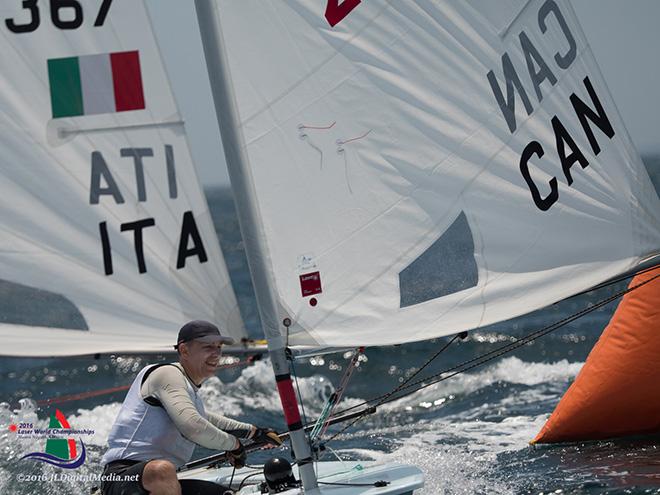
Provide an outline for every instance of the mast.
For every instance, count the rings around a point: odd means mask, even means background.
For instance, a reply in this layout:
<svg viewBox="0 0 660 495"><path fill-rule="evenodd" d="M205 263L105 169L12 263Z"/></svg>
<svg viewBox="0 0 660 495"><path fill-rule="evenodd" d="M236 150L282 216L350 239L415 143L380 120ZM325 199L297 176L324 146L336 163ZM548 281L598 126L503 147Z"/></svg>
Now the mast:
<svg viewBox="0 0 660 495"><path fill-rule="evenodd" d="M307 492L318 487L308 440L304 431L290 375L289 365L285 352L286 343L280 331L280 319L268 253L256 203L256 199L238 115L237 107L224 46L219 16L212 0L194 0L220 132L237 209L241 233L245 246L259 311L285 417L290 434L294 454L297 460L304 488Z"/></svg>

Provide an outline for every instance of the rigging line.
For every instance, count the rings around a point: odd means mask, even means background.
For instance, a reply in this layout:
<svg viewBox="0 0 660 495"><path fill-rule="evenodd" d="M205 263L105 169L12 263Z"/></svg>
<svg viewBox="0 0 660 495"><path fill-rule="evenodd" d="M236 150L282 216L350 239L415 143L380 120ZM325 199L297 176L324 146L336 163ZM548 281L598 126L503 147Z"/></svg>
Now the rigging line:
<svg viewBox="0 0 660 495"><path fill-rule="evenodd" d="M519 342L526 343L557 329L615 300L623 295L636 289L660 277L660 273L658 275L638 285L619 292L597 303L593 306L587 308L529 334L509 344L506 344L485 354L464 362L431 376L401 388L401 390L405 390L430 378L434 378L442 374L456 370L489 356L493 355L501 351L508 352L507 349L520 347ZM343 414L351 410L379 400L387 393L338 412L337 414Z"/></svg>
<svg viewBox="0 0 660 495"><path fill-rule="evenodd" d="M390 482L383 480L379 480L372 483L350 483L332 482L328 482L318 481L318 484L337 486L341 486L364 487L384 487L390 484Z"/></svg>
<svg viewBox="0 0 660 495"><path fill-rule="evenodd" d="M510 344L505 345L495 350L473 359L469 360L454 367L411 384L404 388L410 388L416 385L421 385L420 387L401 396L409 395L428 386L474 368L503 355L555 330L567 324L612 302L627 293L637 289L660 277L660 273L654 277L644 282L620 292L600 301L592 306L544 328L530 334ZM440 376L450 371L455 371L451 375L445 376ZM424 384L425 380L439 378L431 382Z"/></svg>
<svg viewBox="0 0 660 495"><path fill-rule="evenodd" d="M405 397L436 383L443 381L482 365L554 331L563 326L612 302L624 295L638 289L660 277L660 273L653 277L632 287L628 288L600 301L596 304L525 336L510 344L507 344L487 353L435 374L402 387L397 387L399 392L408 390L407 392L393 399L392 392L373 398L341 411L336 414L342 414L353 409L378 401L378 405ZM328 442L334 439L360 420L364 416L359 416L356 420L352 422L328 439ZM407 389L420 385L412 391Z"/></svg>
<svg viewBox="0 0 660 495"><path fill-rule="evenodd" d="M341 415L348 411L374 402L378 402L375 407L377 407L385 402L387 398L400 391L408 388L413 385L408 385L409 382L422 371L445 350L458 338L464 338L467 336L467 332L462 332L455 335L438 351L430 358L429 358L425 364L403 382L397 386L394 390L380 396L378 396L346 409L340 411L335 415Z"/></svg>
<svg viewBox="0 0 660 495"><path fill-rule="evenodd" d="M302 411L304 425L308 424L306 413L299 386L297 374L295 370L294 359L290 352L287 352L290 362L291 369L295 381L298 398ZM308 445L310 452L314 452L311 437L305 433L304 427L303 432L304 438ZM291 441L291 445L293 448L293 441Z"/></svg>
<svg viewBox="0 0 660 495"><path fill-rule="evenodd" d="M86 392L48 399L45 399L36 401L37 406L46 406L85 399L98 396L110 394L117 392L128 390L131 386L130 384L94 391Z"/></svg>
<svg viewBox="0 0 660 495"><path fill-rule="evenodd" d="M304 405L300 391L297 374L295 368L294 361L291 356L289 356L291 369L295 381L298 398L298 400L301 406L303 417L304 424L308 424ZM310 447L311 450L311 444Z"/></svg>
<svg viewBox="0 0 660 495"><path fill-rule="evenodd" d="M396 393L408 387L408 383L413 379L429 365L443 352L453 343L459 338L463 339L468 336L465 331L455 335L443 346L437 351L417 370L409 377L388 393L381 396L375 407L377 407L387 402L390 397ZM345 431L363 418L363 416L358 416L357 418L327 440L329 442L337 436Z"/></svg>
<svg viewBox="0 0 660 495"><path fill-rule="evenodd" d="M631 278L635 276L650 272L660 267L660 261L654 265L640 270L639 271L626 273L620 276L606 281L591 288L585 290L573 295L566 298L561 301L563 301L594 291L610 286Z"/></svg>
<svg viewBox="0 0 660 495"><path fill-rule="evenodd" d="M465 331L455 335L439 350L422 366L409 377L401 383L393 390L389 393L382 397L382 399L376 404L376 408L377 407L388 401L386 400L396 393L408 387L407 384L429 365L444 351L453 343L459 338L462 340L467 337L467 331Z"/></svg>
<svg viewBox="0 0 660 495"><path fill-rule="evenodd" d="M360 347L355 350L350 362L345 371L336 390L328 398L320 415L310 435L310 439L314 441L321 438L325 433L329 425L328 419L332 414L340 401L354 371L360 361L360 357L364 352L364 347Z"/></svg>
<svg viewBox="0 0 660 495"><path fill-rule="evenodd" d="M256 472L248 475L243 478L240 483L238 488L238 492L245 486L245 482L249 479L258 475L262 474L262 469L258 469L260 470Z"/></svg>
<svg viewBox="0 0 660 495"><path fill-rule="evenodd" d="M349 365L339 386L338 390L331 396L332 402L329 409L328 414L323 420L324 423L318 433L320 439L326 432L330 425L329 417L333 414L342 397L355 370L359 366L360 358L365 352L365 347L359 347L356 351Z"/></svg>
<svg viewBox="0 0 660 495"><path fill-rule="evenodd" d="M231 486L233 482L234 476L236 472L236 466L234 465L232 465L233 467L231 476L229 484L230 489L231 487Z"/></svg>
<svg viewBox="0 0 660 495"><path fill-rule="evenodd" d="M418 388L408 392L397 399L410 394L427 387L435 383L440 382L493 360L524 345L550 333L573 321L602 307L614 301L623 295L639 288L660 277L660 273L648 280L630 288L613 295L563 320L531 334L510 344L504 346L463 364L460 369L447 376L440 376L445 373L439 373L432 375L426 379L410 384L407 388L413 387L415 385L422 385ZM430 378L435 380L431 382L423 383ZM464 369L462 366L468 363L472 363Z"/></svg>

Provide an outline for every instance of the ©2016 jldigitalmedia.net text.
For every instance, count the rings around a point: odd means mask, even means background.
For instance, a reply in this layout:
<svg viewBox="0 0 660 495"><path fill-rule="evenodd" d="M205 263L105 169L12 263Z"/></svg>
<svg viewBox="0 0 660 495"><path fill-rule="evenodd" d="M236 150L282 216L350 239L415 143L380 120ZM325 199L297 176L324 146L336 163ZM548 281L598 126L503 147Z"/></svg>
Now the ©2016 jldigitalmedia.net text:
<svg viewBox="0 0 660 495"><path fill-rule="evenodd" d="M139 474L127 475L119 475L112 473L104 475L97 473L93 474L71 473L51 473L47 474L17 474L16 477L17 481L22 482L53 482L72 481L81 482L92 481L96 482L107 481L138 481Z"/></svg>

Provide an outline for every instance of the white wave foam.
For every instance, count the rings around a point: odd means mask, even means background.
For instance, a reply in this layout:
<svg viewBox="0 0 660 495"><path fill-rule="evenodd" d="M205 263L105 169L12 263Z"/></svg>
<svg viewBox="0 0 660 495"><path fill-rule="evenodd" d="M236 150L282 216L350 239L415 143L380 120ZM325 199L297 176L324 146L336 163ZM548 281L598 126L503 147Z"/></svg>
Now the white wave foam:
<svg viewBox="0 0 660 495"><path fill-rule="evenodd" d="M238 378L234 382L225 383L215 376L205 382L200 391L205 402L209 409L231 416L237 416L243 413L248 409L277 413L281 413L281 405L270 361L266 358L243 370ZM328 378L318 374L308 377L300 377L297 381L305 407L309 412L319 413L327 399L335 389ZM358 399L345 398L341 403L341 407L347 407L362 402Z"/></svg>
<svg viewBox="0 0 660 495"><path fill-rule="evenodd" d="M543 425L548 415L542 415L534 417L522 416L507 418L500 422L448 420L442 419L423 421L413 424L365 431L348 436L354 438L377 436L392 438L397 446L389 452L366 449L346 449L338 452L355 457L382 462L396 462L416 465L424 472L426 483L420 494L429 494L515 493L519 491L516 487L502 481L496 470L497 456L502 453L518 451L528 448L528 443Z"/></svg>
<svg viewBox="0 0 660 495"><path fill-rule="evenodd" d="M381 414L389 414L403 410L410 410L412 406L427 408L445 403L438 399L473 393L484 387L500 382L537 386L499 399L496 404L484 404L446 416L433 419L425 419L393 427L379 427L341 436L355 444L356 439L377 437L393 439L394 447L387 452L369 449L344 449L343 453L376 461L411 463L417 465L425 474L426 484L420 494L518 493L521 489L511 481L504 481L497 469L499 455L529 449L529 444L548 418L548 414L529 416L520 415L505 417L501 420L479 420L486 410L493 412L511 405L523 405L553 398L557 395L541 389L540 385L560 385L556 389L563 389L565 383L577 374L583 363L570 363L565 360L554 363L529 363L514 357L504 359L490 368L477 373L461 375L379 408Z"/></svg>
<svg viewBox="0 0 660 495"><path fill-rule="evenodd" d="M35 450L40 441L29 436L20 436L15 432L10 431L8 427L11 424L15 425L26 424L34 425L26 428L48 428L48 419L44 419L40 420L37 415L37 407L35 402L30 399L20 399L18 409L11 409L8 403L0 403L0 424L3 428L0 432L0 458L4 460L11 461L21 457L27 453Z"/></svg>
<svg viewBox="0 0 660 495"><path fill-rule="evenodd" d="M417 465L425 474L425 487L418 491L419 495L494 493L503 494L514 493L513 488L488 476L494 459L492 454L472 451L468 445L438 445L426 436L417 435L407 440L405 444L393 452L388 454L375 453L376 461L405 463Z"/></svg>
<svg viewBox="0 0 660 495"><path fill-rule="evenodd" d="M529 447L529 443L539 431L548 417L547 413L536 416L514 416L505 418L500 422L488 421L459 421L455 418L440 422L447 432L437 435L437 443L451 441L471 444L471 449L491 454L497 454L525 449Z"/></svg>
<svg viewBox="0 0 660 495"><path fill-rule="evenodd" d="M386 411L390 411L420 406L426 408L442 406L447 400L459 395L466 395L500 382L525 385L557 384L562 386L575 377L584 363L569 363L566 359L553 363L546 363L526 362L516 357L509 357L480 372L460 374L447 380L429 386L413 394L387 404L381 408ZM548 397L541 391L536 391L525 398L540 400Z"/></svg>
<svg viewBox="0 0 660 495"><path fill-rule="evenodd" d="M84 440L86 445L93 445L103 447L107 447L107 442L108 436L121 407L121 403L114 403L97 406L91 409L78 409L77 414L68 418L71 427L77 429L88 429L94 431L94 435L85 436Z"/></svg>

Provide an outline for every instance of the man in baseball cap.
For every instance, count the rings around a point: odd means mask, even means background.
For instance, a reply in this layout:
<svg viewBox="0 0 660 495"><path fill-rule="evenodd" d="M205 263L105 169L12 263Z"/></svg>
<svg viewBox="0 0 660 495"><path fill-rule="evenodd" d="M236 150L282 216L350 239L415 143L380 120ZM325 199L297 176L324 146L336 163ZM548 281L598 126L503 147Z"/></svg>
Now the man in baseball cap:
<svg viewBox="0 0 660 495"><path fill-rule="evenodd" d="M196 444L210 449L227 451L230 462L237 468L243 467L246 460L245 450L238 438L251 439L261 443L282 444L273 429L260 428L248 423L240 422L206 410L198 391L204 380L214 375L218 368L223 344L232 344L235 340L223 334L216 325L208 321L196 320L181 326L175 347L178 354L178 362L147 366L139 372L128 393L108 438L109 448L101 462L105 465L104 474L110 479L102 483L103 495L113 495L123 493L218 493L218 485L200 480L177 480L176 469L190 460Z"/></svg>
<svg viewBox="0 0 660 495"><path fill-rule="evenodd" d="M230 345L236 343L231 337L223 336L217 326L207 321L199 320L195 320L189 322L182 326L178 334L177 343L174 347L178 350L179 344L194 340L211 343L216 342Z"/></svg>

